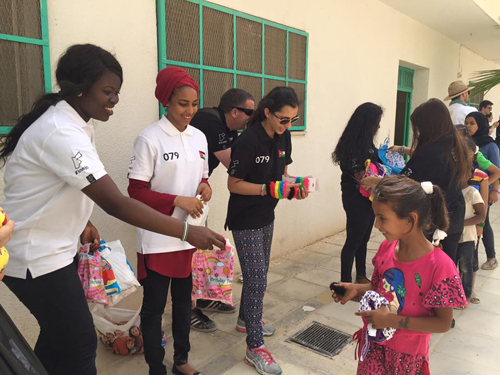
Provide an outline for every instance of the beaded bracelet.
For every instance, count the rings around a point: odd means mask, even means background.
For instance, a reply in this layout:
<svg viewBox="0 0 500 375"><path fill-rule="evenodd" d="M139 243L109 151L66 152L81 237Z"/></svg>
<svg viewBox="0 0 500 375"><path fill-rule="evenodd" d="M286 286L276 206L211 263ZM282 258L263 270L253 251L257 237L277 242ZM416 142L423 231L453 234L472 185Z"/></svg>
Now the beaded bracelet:
<svg viewBox="0 0 500 375"><path fill-rule="evenodd" d="M276 182L272 181L270 183L270 196L274 198L275 198L275 183Z"/></svg>
<svg viewBox="0 0 500 375"><path fill-rule="evenodd" d="M275 186L275 198L279 199L279 186L280 182L278 181L276 181Z"/></svg>

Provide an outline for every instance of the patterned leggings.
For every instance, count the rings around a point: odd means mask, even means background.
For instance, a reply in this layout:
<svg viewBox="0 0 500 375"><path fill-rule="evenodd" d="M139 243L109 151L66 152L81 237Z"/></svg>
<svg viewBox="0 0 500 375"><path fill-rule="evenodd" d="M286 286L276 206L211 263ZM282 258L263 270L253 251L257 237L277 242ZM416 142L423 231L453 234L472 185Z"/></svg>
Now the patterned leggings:
<svg viewBox="0 0 500 375"><path fill-rule="evenodd" d="M247 336L247 344L249 348L256 348L264 344L262 328L263 301L267 285L267 274L269 266L270 253L274 227L274 222L262 228L247 230L234 230L232 231L244 279L240 305L240 317L246 322Z"/></svg>

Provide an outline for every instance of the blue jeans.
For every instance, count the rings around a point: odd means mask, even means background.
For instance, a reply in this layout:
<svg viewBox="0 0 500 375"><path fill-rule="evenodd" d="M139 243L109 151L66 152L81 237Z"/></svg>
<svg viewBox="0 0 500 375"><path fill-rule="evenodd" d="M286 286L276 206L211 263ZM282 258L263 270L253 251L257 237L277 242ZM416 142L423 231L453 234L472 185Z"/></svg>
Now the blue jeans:
<svg viewBox="0 0 500 375"><path fill-rule="evenodd" d="M467 299L470 297L472 292L473 274L473 269L474 255L476 247L473 241L459 243L458 248L458 268L460 272L461 276L462 285Z"/></svg>

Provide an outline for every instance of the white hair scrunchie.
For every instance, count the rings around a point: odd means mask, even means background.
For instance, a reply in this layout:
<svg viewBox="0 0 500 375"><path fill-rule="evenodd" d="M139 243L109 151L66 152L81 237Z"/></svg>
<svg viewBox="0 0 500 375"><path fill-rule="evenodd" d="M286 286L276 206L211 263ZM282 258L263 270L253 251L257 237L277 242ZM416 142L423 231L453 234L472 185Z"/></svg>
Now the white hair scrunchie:
<svg viewBox="0 0 500 375"><path fill-rule="evenodd" d="M436 229L434 233L432 238L433 240L432 242L433 246L439 246L440 242L440 241L444 240L447 236L447 233L439 229Z"/></svg>
<svg viewBox="0 0 500 375"><path fill-rule="evenodd" d="M432 183L428 181L423 181L425 182L421 182L421 186L425 193L429 195L433 194L433 185Z"/></svg>

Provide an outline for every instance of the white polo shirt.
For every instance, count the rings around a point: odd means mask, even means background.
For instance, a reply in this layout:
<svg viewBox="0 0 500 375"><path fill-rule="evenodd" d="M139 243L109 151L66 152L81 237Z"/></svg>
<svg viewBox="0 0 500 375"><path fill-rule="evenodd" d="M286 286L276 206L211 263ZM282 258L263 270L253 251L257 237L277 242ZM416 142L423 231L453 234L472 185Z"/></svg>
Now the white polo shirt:
<svg viewBox="0 0 500 375"><path fill-rule="evenodd" d="M459 103L455 103L451 105L450 104L449 109L452 121L454 125L465 125L465 119L469 113L478 111L475 107L470 106Z"/></svg>
<svg viewBox="0 0 500 375"><path fill-rule="evenodd" d="M61 101L51 107L24 132L7 163L4 176L6 201L2 205L9 217L16 222L14 233L10 242L6 246L10 254L10 260L5 270L5 275L25 279L28 269L33 278L58 270L70 264L77 252L79 237L89 220L94 204L81 190L106 174L104 167L99 158L93 143L93 125L86 123L66 101Z"/></svg>
<svg viewBox="0 0 500 375"><path fill-rule="evenodd" d="M197 190L202 178L208 178L208 147L205 135L199 130L189 125L183 132L179 132L172 123L164 116L158 121L151 125L142 132L134 142L134 151L129 168L128 178L149 182L151 190L162 193L191 197L195 197ZM180 239L159 234L138 228L137 245L137 252L144 254L164 253L194 248L191 244ZM172 216L183 221L187 219L187 213L179 207L175 207Z"/></svg>

